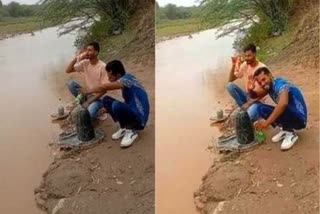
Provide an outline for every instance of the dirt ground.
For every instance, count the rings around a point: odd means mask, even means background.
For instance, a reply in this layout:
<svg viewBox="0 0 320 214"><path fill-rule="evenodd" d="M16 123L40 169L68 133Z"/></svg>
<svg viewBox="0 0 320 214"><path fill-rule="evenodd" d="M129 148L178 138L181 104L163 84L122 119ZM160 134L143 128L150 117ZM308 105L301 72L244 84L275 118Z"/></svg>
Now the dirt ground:
<svg viewBox="0 0 320 214"><path fill-rule="evenodd" d="M53 162L43 176L43 180L39 187L35 189L35 196L38 206L50 213L58 214L69 213L79 214L126 213L134 213L149 214L154 213L155 171L155 127L154 104L155 100L154 89L154 23L153 4L142 13L143 17L138 23L138 32L136 38L115 56L111 57L105 61L115 58L120 59L123 61L127 71L134 73L141 81L146 89L149 96L151 107L150 117L147 126L143 131L139 133L139 137L132 147L125 149L121 149L118 141L112 141L111 135L117 128L110 117L106 121L100 122L94 125L103 128L106 136L103 142L89 149L83 150L72 150L67 152L59 153ZM64 84L70 77L63 73L54 77L57 84L56 88L65 100L71 98ZM121 93L111 93L119 98Z"/></svg>
<svg viewBox="0 0 320 214"><path fill-rule="evenodd" d="M269 138L279 130L271 128L267 130L267 142L255 149L245 153L232 153L220 156L220 160L215 161L208 171L203 177L203 181L199 188L194 194L196 206L201 214L223 214L236 213L243 214L270 213L274 214L319 213L319 32L319 21L318 4L315 4L312 12L308 12L301 20L302 28L298 31L297 36L290 46L281 55L266 62L276 76L284 76L299 86L304 93L308 109L308 124L306 129L299 132L299 139L291 150L284 152L280 150L280 144L271 142ZM221 91L221 103L229 103L228 95L224 88L222 78L227 79L227 75L217 77L217 90Z"/></svg>

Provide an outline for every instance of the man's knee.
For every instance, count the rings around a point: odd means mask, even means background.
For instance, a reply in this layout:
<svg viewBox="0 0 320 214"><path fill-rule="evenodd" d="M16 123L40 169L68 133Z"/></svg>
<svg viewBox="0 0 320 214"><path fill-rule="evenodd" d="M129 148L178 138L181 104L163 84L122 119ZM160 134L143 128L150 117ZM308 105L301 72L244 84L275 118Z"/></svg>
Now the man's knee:
<svg viewBox="0 0 320 214"><path fill-rule="evenodd" d="M70 88L71 87L75 87L76 86L76 82L74 80L70 80L68 81L67 81L66 85Z"/></svg>
<svg viewBox="0 0 320 214"><path fill-rule="evenodd" d="M103 106L107 109L113 108L112 107L112 103L113 105L114 99L111 97L106 95L106 96L103 97L102 102Z"/></svg>
<svg viewBox="0 0 320 214"><path fill-rule="evenodd" d="M234 91L236 84L232 82L228 82L226 87L229 92Z"/></svg>
<svg viewBox="0 0 320 214"><path fill-rule="evenodd" d="M73 80L69 80L66 84L69 90L73 93L74 93L80 88L82 87L80 85L77 81Z"/></svg>
<svg viewBox="0 0 320 214"><path fill-rule="evenodd" d="M262 104L260 103L254 103L252 104L248 107L247 112L251 120L254 121L258 120L261 116L260 111L259 111L261 107Z"/></svg>

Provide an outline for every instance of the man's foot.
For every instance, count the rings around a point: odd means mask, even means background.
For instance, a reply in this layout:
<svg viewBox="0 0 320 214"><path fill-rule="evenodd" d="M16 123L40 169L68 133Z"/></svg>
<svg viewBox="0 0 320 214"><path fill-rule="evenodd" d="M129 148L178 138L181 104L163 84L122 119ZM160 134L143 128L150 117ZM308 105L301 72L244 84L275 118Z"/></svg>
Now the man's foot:
<svg viewBox="0 0 320 214"><path fill-rule="evenodd" d="M125 132L124 138L122 140L120 146L124 148L127 147L131 146L136 138L138 137L138 135L135 131L127 129Z"/></svg>
<svg viewBox="0 0 320 214"><path fill-rule="evenodd" d="M281 129L279 133L272 137L272 142L276 143L279 142L285 138L287 133L291 133L290 132L284 131Z"/></svg>
<svg viewBox="0 0 320 214"><path fill-rule="evenodd" d="M115 132L112 136L113 141L114 140L118 140L122 138L126 133L126 129L119 128L119 130Z"/></svg>
<svg viewBox="0 0 320 214"><path fill-rule="evenodd" d="M294 144L298 139L298 135L294 132L287 132L287 133L281 145L281 150L289 150Z"/></svg>

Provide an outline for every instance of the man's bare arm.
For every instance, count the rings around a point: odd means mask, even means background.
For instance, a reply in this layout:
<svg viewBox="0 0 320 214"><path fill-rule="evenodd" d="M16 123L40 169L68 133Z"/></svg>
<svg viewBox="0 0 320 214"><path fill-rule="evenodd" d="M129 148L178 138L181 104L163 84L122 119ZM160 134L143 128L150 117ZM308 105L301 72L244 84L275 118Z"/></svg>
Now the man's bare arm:
<svg viewBox="0 0 320 214"><path fill-rule="evenodd" d="M86 107L87 107L92 103L98 99L106 93L97 93L95 94L86 101L83 105Z"/></svg>
<svg viewBox="0 0 320 214"><path fill-rule="evenodd" d="M237 78L234 73L236 65L234 64L233 64L229 74L229 82L232 82L236 80Z"/></svg>
<svg viewBox="0 0 320 214"><path fill-rule="evenodd" d="M123 88L123 84L120 82L109 82L111 83L106 83L95 88L91 89L85 92L88 93L106 93L108 91L115 90Z"/></svg>
<svg viewBox="0 0 320 214"><path fill-rule="evenodd" d="M283 90L280 94L279 101L275 108L271 114L267 119L266 121L269 125L271 124L284 112L288 105L289 99L289 94L288 90Z"/></svg>
<svg viewBox="0 0 320 214"><path fill-rule="evenodd" d="M75 72L74 65L76 64L77 60L76 56L70 63L67 67L65 72L68 73L70 73Z"/></svg>

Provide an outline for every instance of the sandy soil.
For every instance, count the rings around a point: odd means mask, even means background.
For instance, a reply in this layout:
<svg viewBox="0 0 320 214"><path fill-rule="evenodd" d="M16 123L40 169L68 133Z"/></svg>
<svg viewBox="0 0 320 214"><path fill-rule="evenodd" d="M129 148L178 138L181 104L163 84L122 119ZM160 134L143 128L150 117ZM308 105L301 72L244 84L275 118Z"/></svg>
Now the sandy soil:
<svg viewBox="0 0 320 214"><path fill-rule="evenodd" d="M138 141L131 147L127 149L121 149L118 141L111 141L111 134L117 129L110 117L105 122L100 122L96 125L102 127L107 136L103 142L90 149L82 150L72 150L58 155L43 176L43 180L39 187L35 189L35 196L38 206L50 213L60 214L65 213L85 214L118 213L154 213L154 185L155 179L154 175L155 167L155 134L154 129L155 125L154 108L154 37L153 10L146 9L152 13L144 13L144 17L138 26L138 30L137 37L126 48L110 58L117 58L123 60L127 70L135 74L142 82L148 92L151 105L151 111L149 121L145 130L140 132ZM62 73L54 77L57 82L56 90L60 90L63 99L67 99L68 94L64 85L65 81L70 77ZM120 93L112 94L119 97Z"/></svg>
<svg viewBox="0 0 320 214"><path fill-rule="evenodd" d="M305 96L309 112L307 128L299 133L299 140L293 148L286 152L281 152L279 144L275 144L270 141L271 136L276 133L277 129L267 129L267 142L252 151L240 154L236 153L221 155L219 161L215 161L208 171L203 177L203 181L198 190L194 192L195 203L201 213L205 214L230 213L244 213L248 214L261 213L283 214L288 213L319 213L319 45L319 28L318 21L320 16L315 6L312 15L308 14L302 20L303 27L314 33L313 35L306 33L302 36L300 30L292 45L276 58L270 60L267 64L276 76L285 76L301 88ZM222 97L228 97L221 79L227 79L227 74L217 77L217 90L221 91L221 103L227 103L231 100ZM311 17L314 21L312 25Z"/></svg>

